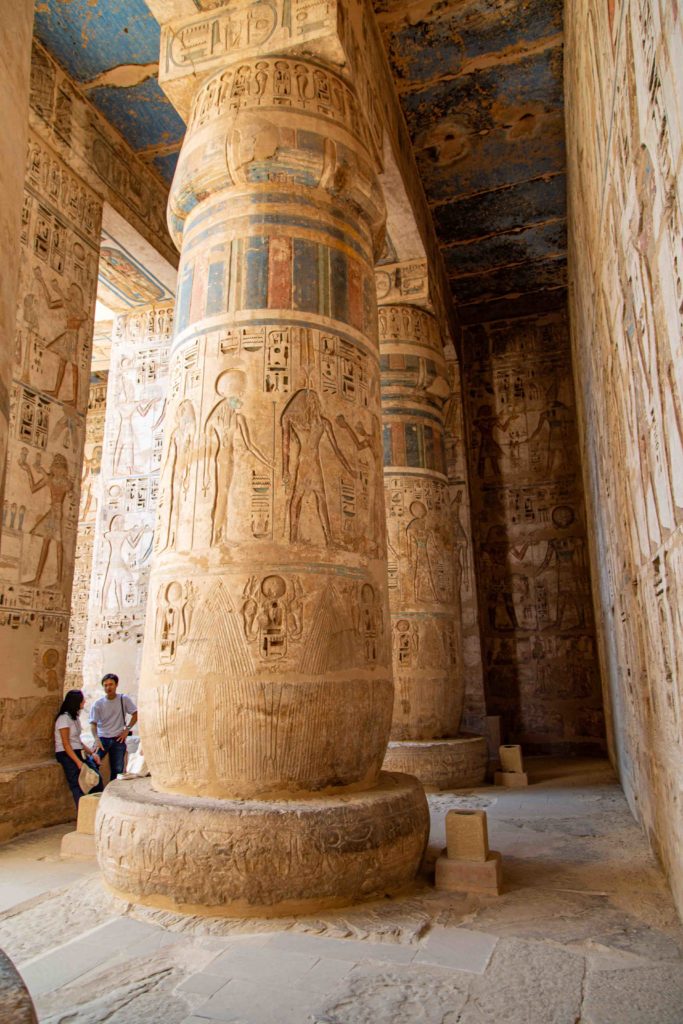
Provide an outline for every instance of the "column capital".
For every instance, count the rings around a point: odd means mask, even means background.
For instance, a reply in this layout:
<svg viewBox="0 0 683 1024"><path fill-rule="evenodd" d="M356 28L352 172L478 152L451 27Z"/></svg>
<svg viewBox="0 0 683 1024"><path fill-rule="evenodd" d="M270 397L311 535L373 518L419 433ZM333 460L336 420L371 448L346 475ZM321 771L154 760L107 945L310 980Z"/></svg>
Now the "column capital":
<svg viewBox="0 0 683 1024"><path fill-rule="evenodd" d="M379 79L386 60L378 33L367 28L371 11L366 12L363 0L235 0L199 12L185 0L148 0L148 5L161 25L159 83L182 117L189 120L193 98L204 80L213 74L243 60L279 55L321 60L335 68L354 85L371 137L373 154L380 169L384 124L387 112L381 98L383 84Z"/></svg>

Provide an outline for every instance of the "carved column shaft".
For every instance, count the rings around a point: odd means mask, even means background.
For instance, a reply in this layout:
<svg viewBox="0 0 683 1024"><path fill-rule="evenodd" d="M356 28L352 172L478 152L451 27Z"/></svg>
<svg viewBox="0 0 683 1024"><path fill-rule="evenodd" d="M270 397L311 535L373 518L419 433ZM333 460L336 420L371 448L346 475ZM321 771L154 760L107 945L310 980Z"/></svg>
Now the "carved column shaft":
<svg viewBox="0 0 683 1024"><path fill-rule="evenodd" d="M196 96L172 191L169 217L182 245L154 559L139 704L142 742L155 789L142 782L128 799L116 785L106 792L99 821L98 855L109 884L140 899L185 907L230 906L233 913L275 913L343 902L403 885L416 871L427 829L426 802L415 780L380 774L390 726L393 692L389 643L376 305L373 263L382 239L384 207L363 118L351 85L325 64L282 56L242 60L205 81ZM126 862L125 832L134 819L139 852ZM162 873L151 856L163 834Z"/></svg>
<svg viewBox="0 0 683 1024"><path fill-rule="evenodd" d="M450 503L444 440L445 404L450 392L438 321L432 313L409 304L384 304L379 309L384 447L384 475L389 557L389 584L395 695L390 745L384 767L416 774L426 784L445 788L482 782L485 768L485 743L481 737L458 738L465 692L463 667L459 559L455 515Z"/></svg>
<svg viewBox="0 0 683 1024"><path fill-rule="evenodd" d="M100 679L105 672L115 672L121 679L121 690L135 695L140 672L163 437L163 425L168 385L168 357L173 325L174 307L167 303L135 308L117 317L113 329L106 415L103 438L101 503L97 515L84 660L85 690L100 697Z"/></svg>

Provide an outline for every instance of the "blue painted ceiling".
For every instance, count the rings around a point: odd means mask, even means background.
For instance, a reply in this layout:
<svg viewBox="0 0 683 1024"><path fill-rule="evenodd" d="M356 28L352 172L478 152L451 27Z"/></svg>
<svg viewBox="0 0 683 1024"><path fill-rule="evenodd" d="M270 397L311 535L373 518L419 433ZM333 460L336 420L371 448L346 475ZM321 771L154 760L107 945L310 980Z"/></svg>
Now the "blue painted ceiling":
<svg viewBox="0 0 683 1024"><path fill-rule="evenodd" d="M566 233L562 50L562 0L373 0L461 319L473 323L510 315L541 312L563 306L566 296ZM35 34L127 141L170 183L184 131L184 124L163 95L156 80L160 30L143 0L36 0Z"/></svg>

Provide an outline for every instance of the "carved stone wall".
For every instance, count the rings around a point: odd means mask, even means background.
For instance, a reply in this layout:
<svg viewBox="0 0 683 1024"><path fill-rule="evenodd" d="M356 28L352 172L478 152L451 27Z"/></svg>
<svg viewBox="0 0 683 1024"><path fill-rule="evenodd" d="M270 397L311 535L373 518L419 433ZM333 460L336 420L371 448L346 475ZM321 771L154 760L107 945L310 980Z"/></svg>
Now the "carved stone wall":
<svg viewBox="0 0 683 1024"><path fill-rule="evenodd" d="M28 108L33 0L19 0L5 9L0 20L0 76L3 85L0 91L0 122L4 126L0 145L0 242L5 258L0 280L0 505L3 499L9 412L9 401L16 320L18 261L15 257L19 244L22 198L25 169L25 154L28 126Z"/></svg>
<svg viewBox="0 0 683 1024"><path fill-rule="evenodd" d="M23 208L17 318L2 537L0 547L0 654L3 666L0 706L0 762L3 766L34 765L47 758L53 767L46 772L29 770L11 786L12 801L3 804L1 817L23 828L63 819L68 793L53 757L53 719L63 690L69 613L96 289L101 210L101 200L36 136L30 132Z"/></svg>
<svg viewBox="0 0 683 1024"><path fill-rule="evenodd" d="M87 409L76 544L74 560L74 573L68 633L68 645L64 688L68 689L84 687L83 663L86 646L86 635L96 522L101 499L101 472L108 377L108 371L91 374Z"/></svg>
<svg viewBox="0 0 683 1024"><path fill-rule="evenodd" d="M116 318L112 337L111 364L103 441L101 503L97 511L91 577L88 581L89 603L82 682L88 695L101 696L100 681L104 672L115 672L121 679L121 690L135 696L139 676L157 500L168 376L168 356L173 324L173 306L166 305L137 308Z"/></svg>
<svg viewBox="0 0 683 1024"><path fill-rule="evenodd" d="M677 5L655 0L597 5L574 0L567 5L567 75L573 340L596 596L601 624L600 642L613 752L630 805L643 824L668 871L679 908L683 908L682 825L680 810L680 781L683 765L681 704L683 697L683 112L683 30Z"/></svg>
<svg viewBox="0 0 683 1024"><path fill-rule="evenodd" d="M568 329L563 315L506 321L466 328L463 343L473 521L488 714L502 716L507 741L523 743L527 751L600 753L603 749L604 726L591 599Z"/></svg>

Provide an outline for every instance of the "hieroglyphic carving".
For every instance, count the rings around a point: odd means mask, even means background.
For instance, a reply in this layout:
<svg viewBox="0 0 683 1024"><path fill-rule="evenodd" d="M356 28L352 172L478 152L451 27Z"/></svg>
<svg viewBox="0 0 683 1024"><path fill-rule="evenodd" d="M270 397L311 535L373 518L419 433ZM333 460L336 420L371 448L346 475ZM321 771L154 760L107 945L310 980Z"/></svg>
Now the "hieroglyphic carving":
<svg viewBox="0 0 683 1024"><path fill-rule="evenodd" d="M164 256L175 263L176 255L169 238L165 222L166 189L155 172L127 147L102 114L92 106L49 53L34 39L31 69L31 99L30 118L31 126L82 178L101 200L106 200L125 217L133 222L136 228Z"/></svg>
<svg viewBox="0 0 683 1024"><path fill-rule="evenodd" d="M568 20L568 163L573 183L570 224L575 283L570 296L576 379L580 395L580 432L586 465L592 567L600 603L598 635L615 732L612 737L627 797L667 868L679 907L683 899L683 884L677 852L682 838L676 791L681 769L681 681L683 677L681 565L683 510L683 251L683 200L680 187L682 25L675 9L655 0L636 0L620 7L612 20L605 9L579 2ZM590 51L582 43L592 37ZM569 599L566 614L574 614Z"/></svg>
<svg viewBox="0 0 683 1024"><path fill-rule="evenodd" d="M115 671L125 682L127 692L135 692L139 668L159 484L161 453L169 362L168 357L173 324L173 307L167 303L137 308L116 318L113 329L107 406L103 440L101 507L96 526L84 665L84 685L87 692L96 692L99 678L107 671Z"/></svg>
<svg viewBox="0 0 683 1024"><path fill-rule="evenodd" d="M64 682L68 615L76 535L79 484L85 429L86 391L90 362L101 208L96 195L42 142L30 132L22 215L17 324L11 401L3 532L0 553L0 639L5 663L14 665L13 688L25 696L27 720L12 723L19 736L27 728L34 758L50 752L49 712ZM41 715L40 734L31 735L31 714Z"/></svg>
<svg viewBox="0 0 683 1024"><path fill-rule="evenodd" d="M531 321L498 324L472 333L465 343L468 411L472 426L470 460L473 488L474 530L479 573L480 615L486 655L486 680L489 714L502 714L512 737L529 745L559 744L558 749L596 748L596 728L583 735L581 715L589 708L600 716L598 664L594 664L587 676L586 663L560 666L559 658L548 661L549 639L570 636L593 648L594 636L575 426L574 401L565 321L558 318L538 325ZM548 668L564 680L554 695L548 688ZM530 648L544 651L544 658L519 656ZM500 643L509 637L504 658Z"/></svg>

